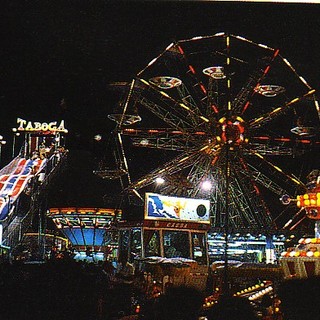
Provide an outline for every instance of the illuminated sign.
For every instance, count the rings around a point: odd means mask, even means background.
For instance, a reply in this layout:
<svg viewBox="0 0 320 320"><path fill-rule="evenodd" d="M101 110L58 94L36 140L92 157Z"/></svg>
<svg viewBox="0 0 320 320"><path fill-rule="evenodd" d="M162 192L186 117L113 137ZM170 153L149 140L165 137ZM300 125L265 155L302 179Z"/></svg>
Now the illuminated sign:
<svg viewBox="0 0 320 320"><path fill-rule="evenodd" d="M202 199L187 198L167 196L151 193L146 193L145 210L145 219L153 219L183 221L188 221L206 223L210 223L210 201ZM176 227L177 222L172 222L172 227Z"/></svg>
<svg viewBox="0 0 320 320"><path fill-rule="evenodd" d="M18 126L17 130L19 131L38 132L49 132L47 131L54 132L61 132L66 133L69 131L65 128L64 121L63 119L58 126L58 121L48 122L50 123L42 122L44 123L39 122L35 122L29 121L19 118L17 118L17 122Z"/></svg>

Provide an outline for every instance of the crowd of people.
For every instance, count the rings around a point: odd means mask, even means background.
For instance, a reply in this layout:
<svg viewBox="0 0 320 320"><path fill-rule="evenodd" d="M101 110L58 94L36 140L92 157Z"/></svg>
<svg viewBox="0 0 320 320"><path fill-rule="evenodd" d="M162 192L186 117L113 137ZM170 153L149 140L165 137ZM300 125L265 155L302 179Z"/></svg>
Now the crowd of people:
<svg viewBox="0 0 320 320"><path fill-rule="evenodd" d="M146 294L146 285L143 275L130 279L124 278L114 267L111 262L105 261L97 264L91 263L78 262L72 259L59 259L49 261L45 263L32 264L18 263L0 265L0 297L1 319L5 320L52 319L102 320L131 319L160 320L243 320L297 320L314 320L319 318L318 304L320 300L318 293L320 288L320 278L288 280L281 283L275 297L265 296L259 303L259 308L250 303L248 299L230 295L222 295L212 307L203 309L204 293L194 288L184 286L168 287L165 293L161 293L151 296Z"/></svg>

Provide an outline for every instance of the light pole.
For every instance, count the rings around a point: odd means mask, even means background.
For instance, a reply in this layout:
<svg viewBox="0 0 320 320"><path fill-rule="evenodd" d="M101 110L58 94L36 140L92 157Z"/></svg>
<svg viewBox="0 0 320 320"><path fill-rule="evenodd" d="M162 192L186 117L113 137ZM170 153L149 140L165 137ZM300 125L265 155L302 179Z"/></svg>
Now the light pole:
<svg viewBox="0 0 320 320"><path fill-rule="evenodd" d="M16 137L20 136L20 131L19 133L17 128L12 128L13 133L13 137L12 152L12 158L14 158L15 154L15 153Z"/></svg>
<svg viewBox="0 0 320 320"><path fill-rule="evenodd" d="M0 163L1 165L2 151L2 146L6 144L6 141L4 140L2 135L0 135Z"/></svg>

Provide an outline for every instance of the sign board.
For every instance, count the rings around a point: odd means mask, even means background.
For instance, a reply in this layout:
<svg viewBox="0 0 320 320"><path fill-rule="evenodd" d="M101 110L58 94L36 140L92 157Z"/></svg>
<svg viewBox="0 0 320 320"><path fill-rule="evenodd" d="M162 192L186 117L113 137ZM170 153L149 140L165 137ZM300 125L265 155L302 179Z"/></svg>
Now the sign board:
<svg viewBox="0 0 320 320"><path fill-rule="evenodd" d="M42 122L44 123L39 122L35 122L29 121L19 118L17 118L17 122L18 126L17 130L19 131L34 132L51 132L55 133L58 132L67 133L68 131L65 127L64 120L62 120L58 125L58 121L48 122L50 123Z"/></svg>
<svg viewBox="0 0 320 320"><path fill-rule="evenodd" d="M186 221L202 223L210 223L210 202L209 200L190 198L175 197L171 196L166 196L158 194L150 193L146 193L145 206L145 219L171 220L178 221Z"/></svg>

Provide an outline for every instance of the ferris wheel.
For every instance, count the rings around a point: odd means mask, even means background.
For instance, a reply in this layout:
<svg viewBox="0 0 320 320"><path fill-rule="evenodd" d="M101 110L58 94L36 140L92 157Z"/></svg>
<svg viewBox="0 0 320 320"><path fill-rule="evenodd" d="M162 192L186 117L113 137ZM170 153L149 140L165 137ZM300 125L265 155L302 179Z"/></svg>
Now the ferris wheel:
<svg viewBox="0 0 320 320"><path fill-rule="evenodd" d="M115 135L117 143L116 155L117 169L112 171L110 177L120 179L123 189L129 194L142 200L144 192L151 191L169 195L211 199L212 226L218 228L224 225L227 211L230 227L237 230L246 228L260 230L279 228L276 221L278 213L273 212L273 206L280 205L279 198L285 194L296 195L306 188L295 171L303 162L303 157L319 146L319 105L312 87L277 49L250 40L241 36L223 33L219 33L209 36L201 36L172 43L138 72L131 82L113 83L114 87L122 89L122 99L113 114L107 116L116 122ZM164 183L160 185L155 183L160 177Z"/></svg>

